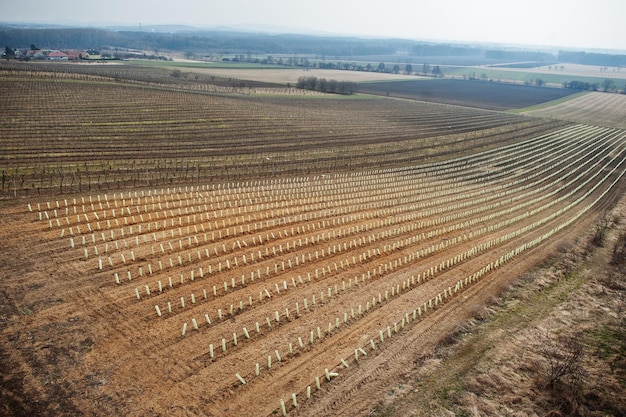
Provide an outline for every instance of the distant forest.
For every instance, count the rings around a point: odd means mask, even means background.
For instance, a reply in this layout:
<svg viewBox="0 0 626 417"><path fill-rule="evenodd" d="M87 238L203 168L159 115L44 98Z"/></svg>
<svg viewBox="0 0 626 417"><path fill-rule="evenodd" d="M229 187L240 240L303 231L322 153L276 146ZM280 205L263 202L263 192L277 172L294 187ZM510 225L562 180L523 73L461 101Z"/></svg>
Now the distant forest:
<svg viewBox="0 0 626 417"><path fill-rule="evenodd" d="M336 58L383 57L392 58L397 62L419 62L419 57L427 57L431 60L436 57L457 57L465 62L487 63L532 61L537 62L561 62L616 67L626 67L626 55L617 55L563 50L553 53L506 48L485 47L478 45L438 43L395 39L365 39L353 37L334 37L307 35L254 33L223 30L193 30L172 32L115 30L87 28L65 28L45 29L4 27L0 26L0 45L12 48L27 48L33 45L46 49L111 49L120 48L159 52L177 51L197 55L208 54L242 54L248 57L258 54L276 54L313 56L331 59Z"/></svg>

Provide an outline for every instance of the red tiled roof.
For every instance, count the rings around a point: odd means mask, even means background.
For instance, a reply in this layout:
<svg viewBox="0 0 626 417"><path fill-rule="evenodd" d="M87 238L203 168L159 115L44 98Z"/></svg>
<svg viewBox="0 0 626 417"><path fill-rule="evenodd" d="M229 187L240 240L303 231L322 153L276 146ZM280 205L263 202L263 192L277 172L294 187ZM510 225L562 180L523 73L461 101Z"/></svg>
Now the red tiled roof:
<svg viewBox="0 0 626 417"><path fill-rule="evenodd" d="M59 58L68 57L70 56L64 53L59 51L53 51L55 52L50 52L48 55L48 57L54 57Z"/></svg>

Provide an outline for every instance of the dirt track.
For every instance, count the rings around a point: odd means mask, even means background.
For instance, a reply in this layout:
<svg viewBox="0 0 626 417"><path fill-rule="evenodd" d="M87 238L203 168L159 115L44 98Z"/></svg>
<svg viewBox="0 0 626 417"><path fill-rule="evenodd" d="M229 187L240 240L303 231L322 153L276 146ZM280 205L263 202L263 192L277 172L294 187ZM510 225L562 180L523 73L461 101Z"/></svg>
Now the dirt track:
<svg viewBox="0 0 626 417"><path fill-rule="evenodd" d="M624 192L624 131L575 126L496 151L435 165L358 174L164 190L140 190L117 195L83 196L57 201L24 202L2 209L2 348L4 413L20 415L148 415L265 416L279 410L281 398L292 415L363 415L382 397L384 391L480 304L541 259L563 240L573 239ZM328 383L326 371L337 374ZM295 392L299 408L291 403Z"/></svg>

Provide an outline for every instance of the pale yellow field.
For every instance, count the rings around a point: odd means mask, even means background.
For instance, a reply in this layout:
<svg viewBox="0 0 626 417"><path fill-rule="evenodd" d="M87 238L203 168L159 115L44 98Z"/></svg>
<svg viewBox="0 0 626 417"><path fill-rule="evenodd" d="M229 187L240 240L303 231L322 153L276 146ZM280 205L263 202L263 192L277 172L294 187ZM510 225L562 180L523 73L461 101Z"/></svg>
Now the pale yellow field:
<svg viewBox="0 0 626 417"><path fill-rule="evenodd" d="M548 117L573 121L593 125L626 129L626 95L622 94L612 94L596 92L590 92L590 93L578 96L570 100L537 110L526 112L525 114L543 117Z"/></svg>
<svg viewBox="0 0 626 417"><path fill-rule="evenodd" d="M302 76L309 77L314 76L320 78L333 79L339 81L361 82L424 78L411 75L382 73L317 69L308 70L291 68L279 69L274 68L270 69L264 69L254 68L250 69L228 68L211 68L209 63L206 68L179 68L183 71L197 72L222 77L265 82L288 84L286 83L296 84L298 78Z"/></svg>

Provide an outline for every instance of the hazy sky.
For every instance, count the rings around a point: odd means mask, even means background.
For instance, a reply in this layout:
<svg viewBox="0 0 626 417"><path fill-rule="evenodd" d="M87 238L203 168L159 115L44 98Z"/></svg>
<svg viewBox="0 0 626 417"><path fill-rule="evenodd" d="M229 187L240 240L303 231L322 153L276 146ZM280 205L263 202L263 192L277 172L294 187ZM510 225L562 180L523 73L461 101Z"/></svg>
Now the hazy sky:
<svg viewBox="0 0 626 417"><path fill-rule="evenodd" d="M96 25L121 24L142 25L161 24L185 24L199 26L255 26L278 27L286 31L297 29L339 34L461 41L482 41L504 43L626 50L626 0L359 0L216 0L0 0L0 21Z"/></svg>

